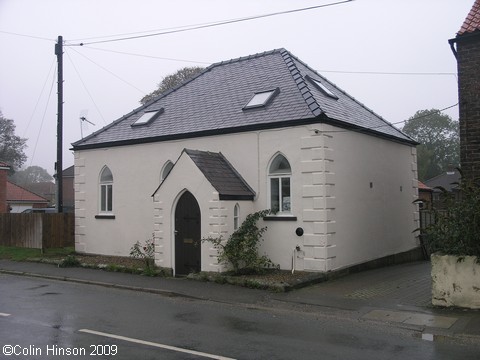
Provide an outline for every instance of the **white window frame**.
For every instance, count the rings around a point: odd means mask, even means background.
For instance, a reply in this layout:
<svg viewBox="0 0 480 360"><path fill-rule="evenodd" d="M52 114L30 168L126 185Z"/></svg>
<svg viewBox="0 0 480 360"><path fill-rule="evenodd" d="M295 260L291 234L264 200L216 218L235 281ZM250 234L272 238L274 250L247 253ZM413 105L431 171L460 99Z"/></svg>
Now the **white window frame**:
<svg viewBox="0 0 480 360"><path fill-rule="evenodd" d="M268 208L272 210L273 215L292 215L292 174L290 162L288 160L283 154L279 153L272 158L269 164L268 169ZM290 171L272 173L271 168L274 162L280 155L287 161L290 168ZM278 188L276 189L278 192L278 203L279 207L277 211L277 209L273 209L272 202L272 179L278 179ZM283 205L288 205L284 201L287 197L284 198L283 189L282 185L283 181L288 179L289 185L289 200L288 207Z"/></svg>
<svg viewBox="0 0 480 360"><path fill-rule="evenodd" d="M113 192L113 174L108 166L104 166L100 172L99 185L99 203L98 205L100 214L113 214L113 197L114 199ZM112 176L111 180L102 179L104 172L108 170Z"/></svg>
<svg viewBox="0 0 480 360"><path fill-rule="evenodd" d="M257 92L255 93L254 94L243 108L243 110L253 109L258 108L265 107L278 95L280 91L279 88L275 88L270 90Z"/></svg>
<svg viewBox="0 0 480 360"><path fill-rule="evenodd" d="M338 100L338 96L337 96L330 90L318 79L313 78L308 75L305 77L315 86L319 89L326 95L336 100Z"/></svg>
<svg viewBox="0 0 480 360"><path fill-rule="evenodd" d="M162 108L158 110L152 110L146 111L136 120L130 125L133 127L148 125L156 119L164 112L164 108Z"/></svg>
<svg viewBox="0 0 480 360"><path fill-rule="evenodd" d="M234 231L238 230L238 229L240 226L240 207L238 203L236 203L234 207L233 219Z"/></svg>

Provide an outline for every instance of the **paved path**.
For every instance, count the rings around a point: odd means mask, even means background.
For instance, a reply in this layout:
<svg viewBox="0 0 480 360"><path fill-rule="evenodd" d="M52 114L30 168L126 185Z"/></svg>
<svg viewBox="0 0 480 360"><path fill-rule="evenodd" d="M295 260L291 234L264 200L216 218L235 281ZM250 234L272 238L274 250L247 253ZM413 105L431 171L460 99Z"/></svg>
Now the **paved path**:
<svg viewBox="0 0 480 360"><path fill-rule="evenodd" d="M385 322L411 328L422 333L428 341L436 337L440 338L459 337L472 338L480 342L480 311L470 310L434 308L431 304L431 293L430 262L415 262L371 270L349 275L345 277L327 282L318 284L274 297L278 301L307 306L311 309L328 309L337 315L339 311L362 320Z"/></svg>
<svg viewBox="0 0 480 360"><path fill-rule="evenodd" d="M430 266L428 262L417 262L366 271L350 275L342 278L319 284L290 293L289 294L291 299L305 300L310 301L322 301L327 306L329 301L337 302L340 298L346 307L357 307L359 303L354 300L364 300L377 305L385 304L386 306L399 305L407 306L426 307L430 305L431 293Z"/></svg>

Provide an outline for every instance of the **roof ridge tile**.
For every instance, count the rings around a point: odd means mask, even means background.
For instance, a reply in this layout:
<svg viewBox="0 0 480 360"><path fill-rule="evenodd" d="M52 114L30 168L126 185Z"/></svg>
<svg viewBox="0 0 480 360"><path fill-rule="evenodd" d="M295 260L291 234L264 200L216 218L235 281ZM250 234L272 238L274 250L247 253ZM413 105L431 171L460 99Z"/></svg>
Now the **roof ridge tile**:
<svg viewBox="0 0 480 360"><path fill-rule="evenodd" d="M298 88L306 103L309 109L315 117L323 113L323 111L315 98L311 92L309 87L300 71L297 66L294 59L292 54L288 51L286 49L282 49L280 53L289 71Z"/></svg>

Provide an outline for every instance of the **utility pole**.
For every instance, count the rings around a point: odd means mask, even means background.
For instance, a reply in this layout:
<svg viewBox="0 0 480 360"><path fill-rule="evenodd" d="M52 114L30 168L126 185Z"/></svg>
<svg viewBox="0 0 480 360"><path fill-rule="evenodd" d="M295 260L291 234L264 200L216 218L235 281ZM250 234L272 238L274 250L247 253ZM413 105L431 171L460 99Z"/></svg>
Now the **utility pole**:
<svg viewBox="0 0 480 360"><path fill-rule="evenodd" d="M58 40L55 46L55 54L57 57L57 67L58 71L57 80L58 80L57 87L58 100L57 107L57 160L55 165L56 173L56 193L57 191L56 207L58 214L63 212L63 136L63 37L58 35Z"/></svg>

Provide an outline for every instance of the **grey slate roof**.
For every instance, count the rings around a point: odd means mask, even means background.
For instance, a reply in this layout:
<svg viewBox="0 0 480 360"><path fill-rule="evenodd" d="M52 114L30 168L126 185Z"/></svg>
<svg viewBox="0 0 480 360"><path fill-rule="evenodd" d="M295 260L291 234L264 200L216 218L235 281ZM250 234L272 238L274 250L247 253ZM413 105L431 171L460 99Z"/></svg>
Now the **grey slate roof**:
<svg viewBox="0 0 480 360"><path fill-rule="evenodd" d="M193 161L201 171L214 188L218 191L220 200L253 200L255 196L255 193L252 189L235 169L221 153L217 153L202 151L185 149L184 151Z"/></svg>
<svg viewBox="0 0 480 360"><path fill-rule="evenodd" d="M320 75L285 49L279 49L263 53L217 63L210 66L197 76L172 90L160 96L85 138L72 144L75 150L123 145L246 131L322 122L353 130L367 132L371 134L410 144L416 144L413 140ZM266 107L254 109L242 109L256 92L271 90L279 88L279 93ZM142 126L130 126L146 112L162 109L163 112L154 120ZM331 98L308 80L308 76L318 80L339 99Z"/></svg>
<svg viewBox="0 0 480 360"><path fill-rule="evenodd" d="M65 177L74 177L74 167L73 165L65 169L63 169L62 176Z"/></svg>
<svg viewBox="0 0 480 360"><path fill-rule="evenodd" d="M440 190L434 188L438 187L442 187L448 191L452 191L458 188L458 184L461 180L461 173L455 169L450 172L445 172L432 178L428 180L424 181L425 185L433 189L437 192L440 192Z"/></svg>

